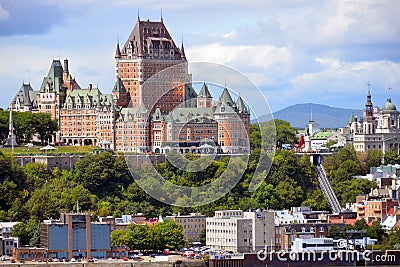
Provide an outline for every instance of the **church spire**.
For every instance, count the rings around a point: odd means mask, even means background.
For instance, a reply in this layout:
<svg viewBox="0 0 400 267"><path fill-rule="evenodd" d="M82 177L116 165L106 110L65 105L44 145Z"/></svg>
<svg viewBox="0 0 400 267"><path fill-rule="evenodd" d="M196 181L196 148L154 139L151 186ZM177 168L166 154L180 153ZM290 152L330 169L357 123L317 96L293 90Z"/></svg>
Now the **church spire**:
<svg viewBox="0 0 400 267"><path fill-rule="evenodd" d="M184 48L183 37L182 37L181 52L181 57L182 59L186 59L185 52L184 53Z"/></svg>
<svg viewBox="0 0 400 267"><path fill-rule="evenodd" d="M117 42L117 44L115 56L116 60L118 58L121 58L121 54L119 44L119 42Z"/></svg>
<svg viewBox="0 0 400 267"><path fill-rule="evenodd" d="M370 87L370 83L368 81L368 87L367 100L365 106L366 109L372 109L373 107L373 105L371 99Z"/></svg>

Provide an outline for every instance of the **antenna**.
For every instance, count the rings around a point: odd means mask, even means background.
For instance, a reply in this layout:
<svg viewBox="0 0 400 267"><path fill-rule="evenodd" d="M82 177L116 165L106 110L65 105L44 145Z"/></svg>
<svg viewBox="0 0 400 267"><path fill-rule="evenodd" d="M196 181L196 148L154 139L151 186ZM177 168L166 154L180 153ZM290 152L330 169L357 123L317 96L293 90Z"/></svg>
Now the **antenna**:
<svg viewBox="0 0 400 267"><path fill-rule="evenodd" d="M370 92L370 89L371 85L370 81L367 82L368 92Z"/></svg>
<svg viewBox="0 0 400 267"><path fill-rule="evenodd" d="M163 18L162 7L161 10L161 22L163 22Z"/></svg>
<svg viewBox="0 0 400 267"><path fill-rule="evenodd" d="M140 21L140 15L138 14L140 14L139 10L140 12L139 7L138 5L137 9L137 13L138 21Z"/></svg>

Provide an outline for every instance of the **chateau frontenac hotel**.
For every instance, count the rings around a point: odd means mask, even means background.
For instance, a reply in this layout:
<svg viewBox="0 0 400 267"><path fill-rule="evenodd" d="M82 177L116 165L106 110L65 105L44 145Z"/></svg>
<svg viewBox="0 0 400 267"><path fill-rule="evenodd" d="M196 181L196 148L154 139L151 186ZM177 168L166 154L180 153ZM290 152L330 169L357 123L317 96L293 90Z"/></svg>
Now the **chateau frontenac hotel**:
<svg viewBox="0 0 400 267"><path fill-rule="evenodd" d="M202 153L202 149L215 149L221 153L249 153L249 141L250 111L240 96L234 100L228 90L224 88L217 101L214 101L205 82L200 86L198 94L192 84L192 78L188 71L188 63L185 55L183 42L180 49L175 43L162 21L142 21L138 18L137 22L124 45L117 44L115 55L115 84L110 95L106 94L89 84L86 88L82 88L71 74L68 65L68 60L53 60L48 74L44 77L39 90L34 90L30 84L23 84L9 106L10 110L22 112L41 112L48 113L58 121L59 130L49 143L61 142L70 145L91 145L120 151L140 153L166 153L173 150L183 153L191 152Z"/></svg>

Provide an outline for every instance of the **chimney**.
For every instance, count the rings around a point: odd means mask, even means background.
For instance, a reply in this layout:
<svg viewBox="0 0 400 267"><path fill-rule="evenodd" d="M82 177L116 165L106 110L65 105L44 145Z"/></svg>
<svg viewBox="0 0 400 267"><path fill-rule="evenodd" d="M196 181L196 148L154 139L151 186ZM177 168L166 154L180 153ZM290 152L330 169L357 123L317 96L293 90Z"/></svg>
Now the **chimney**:
<svg viewBox="0 0 400 267"><path fill-rule="evenodd" d="M68 72L67 73L69 72L68 67L68 59L64 59L64 72Z"/></svg>
<svg viewBox="0 0 400 267"><path fill-rule="evenodd" d="M92 85L91 82L88 86L89 93L92 89Z"/></svg>

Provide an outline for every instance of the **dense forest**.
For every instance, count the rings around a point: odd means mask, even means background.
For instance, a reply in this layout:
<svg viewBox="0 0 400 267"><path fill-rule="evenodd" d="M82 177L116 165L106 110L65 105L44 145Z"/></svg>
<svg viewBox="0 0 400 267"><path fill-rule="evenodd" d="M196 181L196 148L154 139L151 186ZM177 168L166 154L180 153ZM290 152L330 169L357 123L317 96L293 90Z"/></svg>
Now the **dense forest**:
<svg viewBox="0 0 400 267"><path fill-rule="evenodd" d="M192 207L183 207L167 205L151 197L139 187L135 180L146 174L146 171L138 170L131 174L123 156L117 156L107 152L96 155L89 154L75 164L72 171L48 170L46 165L31 162L23 167L17 165L12 155L0 152L0 221L19 221L24 223L18 226L16 231L21 238L23 244L35 243L37 223L43 219L58 218L60 212L75 212L78 202L81 210L94 214L93 218L112 215L116 217L126 214L144 213L148 218L180 213L199 212L208 216L213 216L215 210L224 209L240 209L247 210L251 208L289 209L294 206L307 205L316 210L329 210L330 208L324 196L318 186L316 174L313 166L306 155L299 156L292 151L278 149L272 157L264 157L261 161L269 161L271 165L270 172L263 177L263 181L255 192L248 191L250 181L259 161L261 149L260 132L267 131L271 126L268 122L260 125L251 125L251 141L252 151L244 174L234 188L221 198L207 205ZM369 173L369 167L381 165L382 152L372 150L365 154L358 154L349 146L324 159L325 168L341 204L355 201L356 195L369 193L376 184L367 180L351 178L352 176ZM205 169L199 172L192 172L180 170L168 161L154 167L169 181L177 185L196 186L208 183L223 173L231 158L223 157L219 160L215 160ZM282 143L296 143L295 130L287 122L276 120L276 141ZM386 163L399 163L399 156L394 152L388 152L384 157ZM185 154L186 159L192 160L196 158L193 154Z"/></svg>

